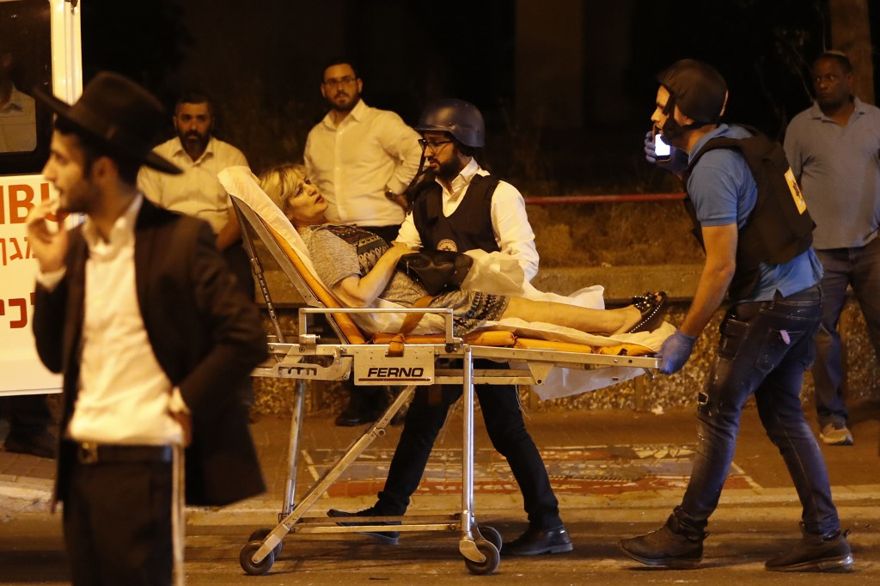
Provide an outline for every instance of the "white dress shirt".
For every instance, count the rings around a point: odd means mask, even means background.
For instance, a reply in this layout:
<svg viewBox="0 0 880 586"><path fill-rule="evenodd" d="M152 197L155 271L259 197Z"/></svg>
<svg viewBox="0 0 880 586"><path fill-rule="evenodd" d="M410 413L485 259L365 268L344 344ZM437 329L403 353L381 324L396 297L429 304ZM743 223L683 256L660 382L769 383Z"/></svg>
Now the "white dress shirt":
<svg viewBox="0 0 880 586"><path fill-rule="evenodd" d="M403 221L405 213L401 207L386 197L386 190L396 194L402 193L416 173L421 155L421 149L418 143L419 135L394 112L368 107L361 99L337 127L329 113L310 132L306 143L304 157L308 175L329 204L326 214L329 223L369 226L383 226L398 225Z"/></svg>
<svg viewBox="0 0 880 586"><path fill-rule="evenodd" d="M0 152L29 152L35 150L37 141L36 134L35 104L33 98L21 92L13 86L11 91L10 98L5 104L0 105Z"/></svg>
<svg viewBox="0 0 880 586"><path fill-rule="evenodd" d="M152 350L140 311L136 290L134 257L135 243L134 225L143 200L139 195L113 226L109 241L103 241L89 217L85 221L82 232L90 252L85 267L84 318L82 327L79 389L73 414L65 435L74 441L129 445L163 445L182 442L182 429L168 411L172 406L172 391L176 396L174 404L185 407L179 394L160 366ZM63 277L65 269L37 276L40 283L51 290Z"/></svg>
<svg viewBox="0 0 880 586"><path fill-rule="evenodd" d="M175 137L153 149L155 153L181 168L184 172L178 175L165 174L145 166L141 168L138 177L138 186L150 200L165 208L206 220L216 235L225 225L230 217L228 211L231 204L227 193L217 178L220 171L231 166L248 166L247 160L240 150L228 143L212 137L209 142L204 153L194 162L187 154L179 138Z"/></svg>
<svg viewBox="0 0 880 586"><path fill-rule="evenodd" d="M539 257L534 241L535 237L529 222L523 197L515 187L504 181L500 181L493 194L490 213L495 238L501 253L515 257L522 268L527 280L531 281L539 271ZM442 188L442 210L445 218L453 214L461 202L474 175L490 175L472 158L452 182L450 191L438 181ZM409 213L403 223L396 241L414 248L421 248L422 243L414 222L413 214Z"/></svg>

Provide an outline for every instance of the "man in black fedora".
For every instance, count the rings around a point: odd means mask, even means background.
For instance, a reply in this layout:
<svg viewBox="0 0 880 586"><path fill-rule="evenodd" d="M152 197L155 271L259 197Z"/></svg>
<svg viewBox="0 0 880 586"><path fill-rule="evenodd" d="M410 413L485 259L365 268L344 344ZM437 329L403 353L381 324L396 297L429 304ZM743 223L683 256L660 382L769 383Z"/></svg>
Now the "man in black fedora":
<svg viewBox="0 0 880 586"><path fill-rule="evenodd" d="M166 116L156 98L130 80L112 73L98 73L73 106L38 91L37 98L58 114L44 174L57 190L60 200L37 205L27 219L28 236L38 265L34 326L38 353L49 370L64 373L64 393L55 499L64 502L63 524L74 584L170 584L173 561L182 561L182 532L171 529L182 527L179 446L186 445L186 499L189 504L223 505L254 495L264 487L243 407L233 391L267 352L258 312L236 287L235 280L214 245L214 236L207 223L154 206L136 190L136 177L141 164L168 173L180 173L174 165L150 152L154 133ZM58 211L85 214L85 222L71 230L49 225L57 206Z"/></svg>

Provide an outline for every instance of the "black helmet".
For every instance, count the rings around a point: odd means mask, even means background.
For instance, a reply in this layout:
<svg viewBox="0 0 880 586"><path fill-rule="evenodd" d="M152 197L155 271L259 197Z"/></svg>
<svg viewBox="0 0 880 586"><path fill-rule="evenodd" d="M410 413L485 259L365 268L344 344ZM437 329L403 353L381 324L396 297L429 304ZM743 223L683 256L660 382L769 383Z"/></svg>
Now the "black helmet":
<svg viewBox="0 0 880 586"><path fill-rule="evenodd" d="M471 103L457 99L442 99L432 103L423 111L416 129L420 132L432 131L447 132L466 147L481 148L485 145L485 127L483 117L479 110Z"/></svg>
<svg viewBox="0 0 880 586"><path fill-rule="evenodd" d="M673 106L677 106L682 113L701 124L710 124L718 122L723 112L727 97L727 84L722 75L713 67L705 63L692 59L681 59L658 75L658 82L670 92L669 111L670 116Z"/></svg>

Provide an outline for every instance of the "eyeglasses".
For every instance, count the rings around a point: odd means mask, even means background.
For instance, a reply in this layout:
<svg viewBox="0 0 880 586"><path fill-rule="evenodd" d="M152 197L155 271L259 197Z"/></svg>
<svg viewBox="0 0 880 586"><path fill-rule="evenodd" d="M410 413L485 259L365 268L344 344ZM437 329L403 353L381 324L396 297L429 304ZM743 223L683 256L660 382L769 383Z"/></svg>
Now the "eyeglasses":
<svg viewBox="0 0 880 586"><path fill-rule="evenodd" d="M423 139L419 139L418 141L420 145L423 149L428 149L429 147L432 151L437 152L442 149L445 145L453 142L452 140L430 141Z"/></svg>
<svg viewBox="0 0 880 586"><path fill-rule="evenodd" d="M324 80L323 84L329 87L333 87L353 84L357 79L353 76L348 75L341 78L332 78Z"/></svg>

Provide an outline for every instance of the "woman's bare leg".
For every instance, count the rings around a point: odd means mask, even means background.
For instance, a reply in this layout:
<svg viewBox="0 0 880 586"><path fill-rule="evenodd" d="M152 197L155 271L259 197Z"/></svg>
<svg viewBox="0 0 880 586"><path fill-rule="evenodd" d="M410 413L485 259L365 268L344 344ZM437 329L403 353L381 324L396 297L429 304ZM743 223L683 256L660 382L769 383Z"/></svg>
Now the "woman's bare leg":
<svg viewBox="0 0 880 586"><path fill-rule="evenodd" d="M600 334L612 334L625 332L639 321L641 314L637 308L631 305L622 308L608 310L590 309L562 303L552 302L540 302L518 297L511 297L502 318L511 317L531 321L548 323L573 328L587 333Z"/></svg>

